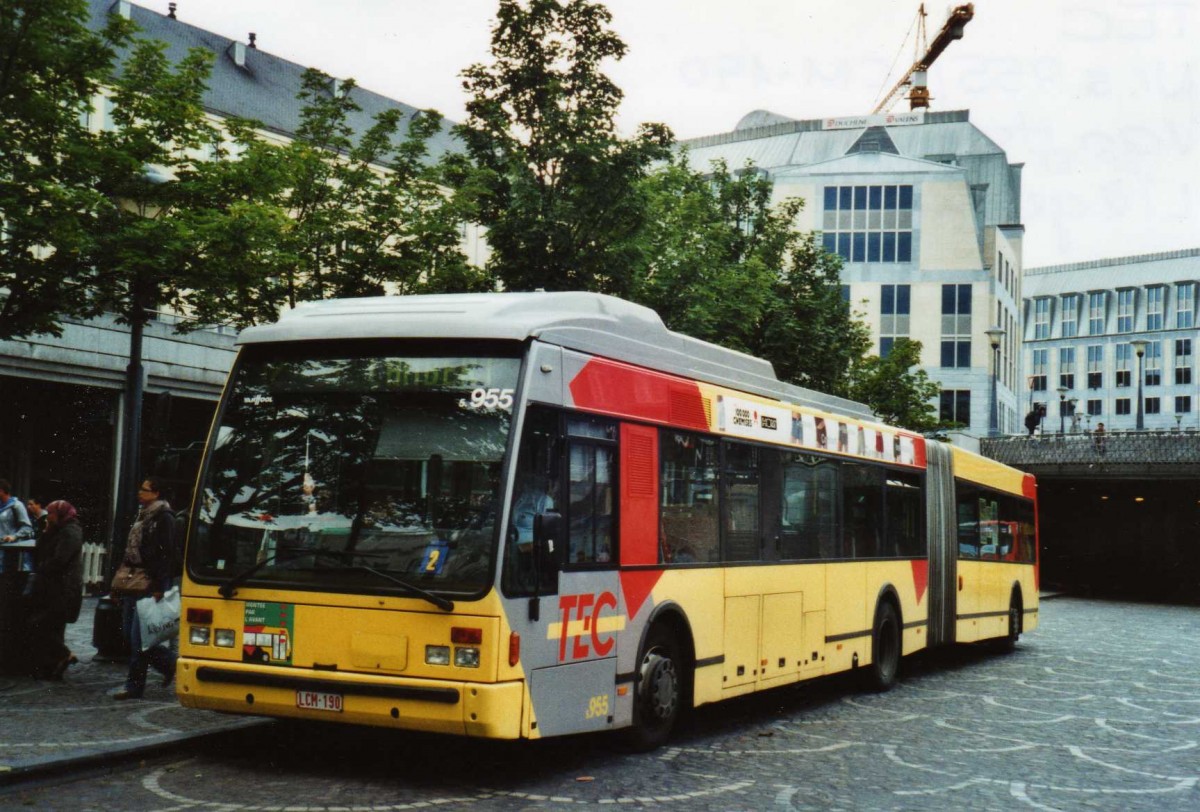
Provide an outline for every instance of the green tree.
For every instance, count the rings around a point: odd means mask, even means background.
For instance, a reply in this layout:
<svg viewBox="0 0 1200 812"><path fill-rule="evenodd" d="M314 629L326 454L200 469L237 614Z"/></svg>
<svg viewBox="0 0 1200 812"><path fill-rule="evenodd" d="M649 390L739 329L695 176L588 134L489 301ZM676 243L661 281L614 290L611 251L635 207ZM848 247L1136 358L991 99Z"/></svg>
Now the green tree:
<svg viewBox="0 0 1200 812"><path fill-rule="evenodd" d="M793 198L772 206L773 183L751 167L732 174L723 162L715 162L707 174L692 169L684 153L658 168L639 185L648 211L643 234L642 263L631 296L658 311L670 329L768 359L782 380L835 394L846 394L848 371L869 345L866 330L851 314L840 293L840 262L820 249L813 235L800 232L794 224L804 202Z"/></svg>
<svg viewBox="0 0 1200 812"><path fill-rule="evenodd" d="M672 134L663 125L643 125L631 140L619 137L613 121L623 93L601 70L603 61L622 58L627 47L609 28L612 16L603 5L587 0L500 0L491 42L491 63L473 65L464 71L464 89L468 92L467 120L455 129L473 165L470 172L462 161L457 162L458 184L473 208L477 221L486 226L492 254L488 265L508 290L589 290L627 296L640 255L639 237L644 216L636 184L654 160L665 158Z"/></svg>
<svg viewBox="0 0 1200 812"><path fill-rule="evenodd" d="M897 338L886 357L865 356L854 365L849 376L849 397L866 404L885 422L920 432L930 432L945 427L937 418L933 404L940 391L938 383L929 379L925 371L918 368L922 346L920 342L905 338Z"/></svg>
<svg viewBox="0 0 1200 812"><path fill-rule="evenodd" d="M116 48L127 42L131 25L115 14L102 34L87 29L87 0L6 0L0 6L0 184L0 332L0 339L39 333L61 334L62 317L82 317L95 312L90 281L77 273L89 250L95 216L110 205L93 185L95 143L86 126L86 110L111 71Z"/></svg>
<svg viewBox="0 0 1200 812"><path fill-rule="evenodd" d="M443 185L442 168L429 160L428 141L441 128L441 116L434 110L419 111L408 120L403 138L397 140L404 119L395 108L378 114L371 126L356 139L348 117L361 109L354 99L354 80L336 83L328 76L312 68L305 73L299 98L305 103L295 140L282 149L288 186L281 202L293 218L282 238L297 262L285 280L288 305L307 299L434 291L491 289L487 274L470 266L461 250L460 227L466 215Z"/></svg>

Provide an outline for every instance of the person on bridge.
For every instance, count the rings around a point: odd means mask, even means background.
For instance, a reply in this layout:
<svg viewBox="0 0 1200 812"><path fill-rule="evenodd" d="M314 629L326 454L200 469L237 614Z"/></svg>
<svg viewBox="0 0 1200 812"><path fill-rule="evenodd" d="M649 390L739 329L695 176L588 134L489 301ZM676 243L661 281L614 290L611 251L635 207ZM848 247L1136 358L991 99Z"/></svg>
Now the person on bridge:
<svg viewBox="0 0 1200 812"><path fill-rule="evenodd" d="M1093 440L1095 448L1101 455L1105 453L1106 436L1105 427L1103 422L1099 422L1093 433Z"/></svg>
<svg viewBox="0 0 1200 812"><path fill-rule="evenodd" d="M1028 431L1028 436L1032 438L1040 422L1040 415L1039 411L1035 406L1025 417L1024 424Z"/></svg>
<svg viewBox="0 0 1200 812"><path fill-rule="evenodd" d="M64 643L65 626L78 620L82 601L82 529L77 519L77 510L67 501L57 500L47 504L45 530L39 536L35 552L35 568L32 582L29 624L30 653L33 660L31 671L35 677L61 680L67 668L78 660Z"/></svg>

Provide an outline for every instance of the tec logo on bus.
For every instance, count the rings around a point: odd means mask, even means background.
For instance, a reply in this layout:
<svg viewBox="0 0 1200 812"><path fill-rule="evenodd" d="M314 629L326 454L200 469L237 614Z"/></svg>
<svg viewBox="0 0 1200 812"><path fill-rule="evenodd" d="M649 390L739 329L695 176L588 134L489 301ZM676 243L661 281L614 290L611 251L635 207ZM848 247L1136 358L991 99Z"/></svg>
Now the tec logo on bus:
<svg viewBox="0 0 1200 812"><path fill-rule="evenodd" d="M615 645L615 633L625 627L625 617L616 613L618 603L614 593L606 591L598 594L587 593L559 596L560 623L550 624L548 637L559 639L559 661L578 660L594 656L607 656Z"/></svg>

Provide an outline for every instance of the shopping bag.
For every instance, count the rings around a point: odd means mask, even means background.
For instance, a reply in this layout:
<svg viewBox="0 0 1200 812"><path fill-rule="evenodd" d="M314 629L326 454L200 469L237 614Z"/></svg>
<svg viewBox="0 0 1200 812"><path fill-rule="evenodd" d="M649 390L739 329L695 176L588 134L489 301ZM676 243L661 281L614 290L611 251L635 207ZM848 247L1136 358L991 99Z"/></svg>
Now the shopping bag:
<svg viewBox="0 0 1200 812"><path fill-rule="evenodd" d="M152 595L139 600L136 606L141 635L142 652L167 641L179 633L181 602L179 588L175 586L166 591L160 601L156 601Z"/></svg>

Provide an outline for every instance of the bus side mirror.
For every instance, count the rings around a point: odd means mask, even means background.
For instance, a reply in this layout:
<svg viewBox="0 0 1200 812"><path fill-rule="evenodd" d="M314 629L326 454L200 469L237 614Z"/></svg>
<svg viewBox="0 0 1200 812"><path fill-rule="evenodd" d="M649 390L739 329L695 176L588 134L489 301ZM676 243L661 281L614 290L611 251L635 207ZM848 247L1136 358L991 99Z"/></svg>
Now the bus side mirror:
<svg viewBox="0 0 1200 812"><path fill-rule="evenodd" d="M563 535L563 523L561 514L554 510L550 510L534 516L533 529L533 544L539 572L556 572L562 559Z"/></svg>

